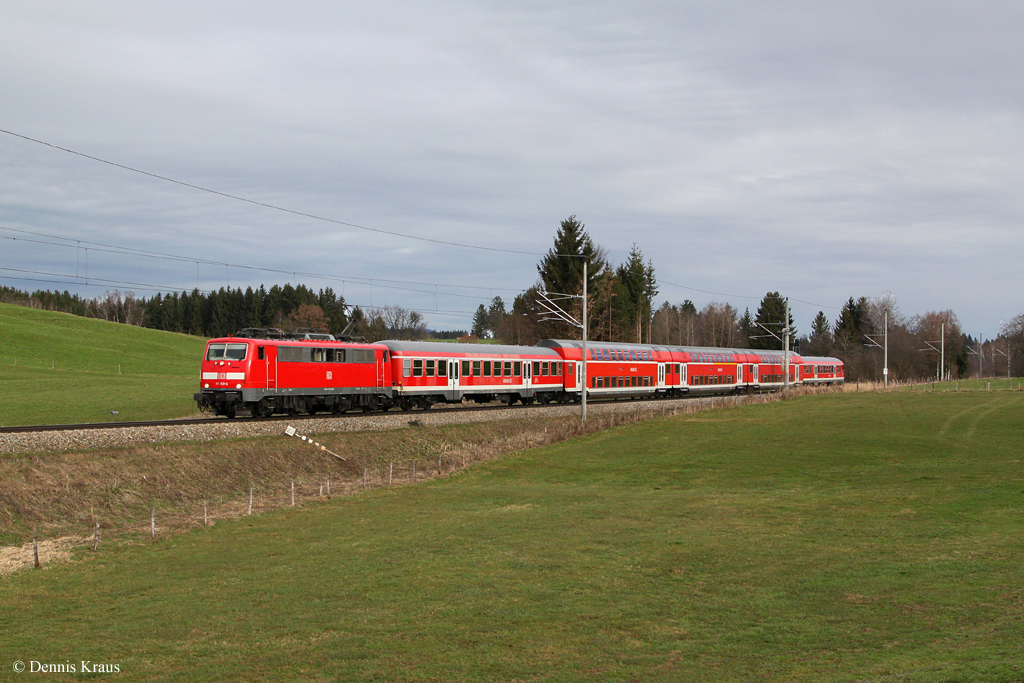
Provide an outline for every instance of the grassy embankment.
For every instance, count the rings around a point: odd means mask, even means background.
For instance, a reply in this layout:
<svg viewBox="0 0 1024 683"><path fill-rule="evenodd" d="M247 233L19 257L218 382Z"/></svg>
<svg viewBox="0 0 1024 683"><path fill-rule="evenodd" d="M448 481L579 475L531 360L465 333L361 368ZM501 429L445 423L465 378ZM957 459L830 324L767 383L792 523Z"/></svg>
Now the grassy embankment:
<svg viewBox="0 0 1024 683"><path fill-rule="evenodd" d="M799 680L1004 681L1024 679L1024 567L1020 537L1024 499L1020 449L1024 396L1015 393L869 393L822 396L639 423L486 463L445 480L387 489L230 522L139 546L106 546L74 563L0 579L1 660L117 662L126 679L166 680L597 681L730 681Z"/></svg>
<svg viewBox="0 0 1024 683"><path fill-rule="evenodd" d="M187 416L197 413L192 397L199 384L198 377L204 339L0 303L0 426L155 419Z"/></svg>

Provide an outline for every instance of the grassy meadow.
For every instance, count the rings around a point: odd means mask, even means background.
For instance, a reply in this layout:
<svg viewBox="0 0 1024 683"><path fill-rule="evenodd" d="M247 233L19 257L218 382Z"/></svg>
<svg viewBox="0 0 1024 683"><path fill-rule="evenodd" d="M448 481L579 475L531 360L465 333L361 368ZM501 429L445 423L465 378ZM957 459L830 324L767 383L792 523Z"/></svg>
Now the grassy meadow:
<svg viewBox="0 0 1024 683"><path fill-rule="evenodd" d="M0 670L15 660L117 662L125 680L482 681L1013 681L1024 679L1024 566L1022 562L1024 393L865 392L803 397L777 403L651 420L508 456L429 483L393 487L248 518L136 545L111 544L80 553L76 562L0 577Z"/></svg>
<svg viewBox="0 0 1024 683"><path fill-rule="evenodd" d="M196 414L192 394L197 390L200 363L205 340L198 338L0 303L0 426L170 418Z"/></svg>

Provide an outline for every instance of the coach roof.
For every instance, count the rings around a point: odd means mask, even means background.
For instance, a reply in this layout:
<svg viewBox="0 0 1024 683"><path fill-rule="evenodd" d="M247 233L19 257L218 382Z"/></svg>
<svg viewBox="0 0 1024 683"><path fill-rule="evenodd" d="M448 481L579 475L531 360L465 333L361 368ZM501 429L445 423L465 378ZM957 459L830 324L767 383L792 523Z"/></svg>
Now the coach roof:
<svg viewBox="0 0 1024 683"><path fill-rule="evenodd" d="M376 343L385 346L393 352L404 352L420 354L468 354L482 356L526 355L537 356L549 356L553 359L560 359L557 353L550 349L532 346L521 346L490 344L476 344L410 341L385 340Z"/></svg>

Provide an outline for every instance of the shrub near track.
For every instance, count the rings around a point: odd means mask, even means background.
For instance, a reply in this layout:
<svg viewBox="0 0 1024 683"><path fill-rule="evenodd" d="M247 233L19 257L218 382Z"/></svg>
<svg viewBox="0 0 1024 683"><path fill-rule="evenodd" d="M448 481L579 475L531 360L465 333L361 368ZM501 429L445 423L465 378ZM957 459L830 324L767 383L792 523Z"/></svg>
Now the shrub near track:
<svg viewBox="0 0 1024 683"><path fill-rule="evenodd" d="M639 423L483 464L449 479L390 489L227 523L144 546L109 547L74 564L12 575L0 582L3 667L13 660L118 662L125 679L223 680L550 681L804 680L1001 681L1024 679L1024 579L1020 540L1024 483L1021 476L1022 396L1011 394L917 394L907 393L829 395Z"/></svg>
<svg viewBox="0 0 1024 683"><path fill-rule="evenodd" d="M32 424L53 424L170 418L197 414L192 395L198 388L201 360L205 339L0 303L0 426Z"/></svg>

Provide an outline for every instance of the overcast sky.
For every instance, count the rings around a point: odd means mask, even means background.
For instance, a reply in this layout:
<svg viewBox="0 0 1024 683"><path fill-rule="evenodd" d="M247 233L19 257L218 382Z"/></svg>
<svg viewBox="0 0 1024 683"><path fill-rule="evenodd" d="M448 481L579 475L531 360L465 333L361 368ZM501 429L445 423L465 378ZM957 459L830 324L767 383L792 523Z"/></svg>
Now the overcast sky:
<svg viewBox="0 0 1024 683"><path fill-rule="evenodd" d="M789 295L801 334L819 309L834 320L846 298L894 293L905 314L952 308L968 332L993 336L1000 322L1024 311L1021 290L1024 201L1024 5L1018 2L534 2L343 3L115 2L0 2L0 129L184 182L349 224L520 253L474 250L391 236L247 204L89 160L8 134L0 134L0 283L24 289L66 288L92 297L114 288L150 296L146 285L182 289L298 282L334 289L360 306L395 304L422 310L433 329L468 328L475 306L498 294L508 301L537 280L536 266L562 219L574 213L618 264L635 242L655 266L662 301L727 302L754 310L769 289ZM179 255L183 262L103 252L87 241ZM81 240L84 248L34 244L20 230ZM195 260L260 267L281 273L199 263Z"/></svg>

